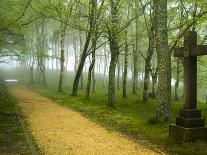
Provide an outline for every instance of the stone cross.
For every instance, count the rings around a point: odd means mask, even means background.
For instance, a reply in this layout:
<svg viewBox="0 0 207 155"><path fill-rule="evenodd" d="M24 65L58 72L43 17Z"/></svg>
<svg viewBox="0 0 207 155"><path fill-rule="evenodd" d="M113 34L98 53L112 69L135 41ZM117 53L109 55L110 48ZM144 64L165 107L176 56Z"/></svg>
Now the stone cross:
<svg viewBox="0 0 207 155"><path fill-rule="evenodd" d="M184 47L176 49L175 52L175 56L178 57L184 57L184 109L196 109L197 97L197 56L206 55L207 55L207 46L205 45L197 45L197 33L194 31L189 31L185 33L184 38Z"/></svg>
<svg viewBox="0 0 207 155"><path fill-rule="evenodd" d="M180 142L185 142L194 141L199 139L203 139L207 140L207 128L205 128L205 121L201 116L201 110L197 110L197 56L206 55L207 55L207 46L203 45L197 45L197 33L194 31L189 31L185 33L184 38L184 47L179 48L175 50L175 56L178 57L183 57L184 59L184 104L183 109L181 109L178 117L176 117L176 124L171 124L169 130L169 136Z"/></svg>

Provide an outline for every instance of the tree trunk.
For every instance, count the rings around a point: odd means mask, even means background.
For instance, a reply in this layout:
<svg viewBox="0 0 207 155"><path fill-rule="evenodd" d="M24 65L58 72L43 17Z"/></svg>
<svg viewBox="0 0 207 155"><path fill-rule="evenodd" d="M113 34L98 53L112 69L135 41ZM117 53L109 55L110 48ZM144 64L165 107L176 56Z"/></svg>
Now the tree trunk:
<svg viewBox="0 0 207 155"><path fill-rule="evenodd" d="M181 58L175 58L177 59L176 66L176 75L175 90L175 99L177 102L178 98L178 91L180 80L180 66ZM184 17L184 13L183 15L184 11L183 5L182 3L184 2L180 1L180 26L182 27L183 24L185 19ZM184 29L180 28L180 32L179 33L181 34L183 30Z"/></svg>
<svg viewBox="0 0 207 155"><path fill-rule="evenodd" d="M111 55L111 59L109 69L109 76L108 93L108 106L115 107L115 73L116 65L118 57L119 52L118 47L118 27L117 10L117 6L119 1L117 0L118 1L111 0L111 27L112 28L108 29L110 47Z"/></svg>
<svg viewBox="0 0 207 155"><path fill-rule="evenodd" d="M133 88L132 88L133 90L132 91L134 95L137 93L138 83L138 58L139 42L139 33L138 29L139 23L139 16L136 17L135 26L135 38L136 36L135 41L135 49L133 45ZM136 14L139 14L139 3L137 0L135 3L136 8L135 10Z"/></svg>
<svg viewBox="0 0 207 155"><path fill-rule="evenodd" d="M169 115L170 108L171 102L171 54L168 48L168 38L167 19L167 0L157 0L155 1L156 5L156 47L157 51L158 67L158 93L159 105L157 109L156 115L156 119L160 121L163 121L168 122L170 118Z"/></svg>
<svg viewBox="0 0 207 155"><path fill-rule="evenodd" d="M88 99L89 99L90 91L91 81L92 73L94 68L95 62L95 49L93 49L92 56L92 61L89 67L88 74L88 78L86 90L85 98Z"/></svg>
<svg viewBox="0 0 207 155"><path fill-rule="evenodd" d="M93 36L92 43L92 61L89 67L88 74L88 78L85 97L87 99L89 99L90 91L91 81L91 77L94 76L94 72L95 60L96 60L95 58L96 50L96 46L97 36L96 32L95 33ZM97 31L93 28L92 28L94 31ZM93 85L94 85L94 81L93 80ZM97 3L93 4L96 5L96 4ZM92 79L94 80L96 79ZM92 88L94 89L96 88ZM96 90L92 90L94 91Z"/></svg>
<svg viewBox="0 0 207 155"><path fill-rule="evenodd" d="M127 79L127 75L128 61L128 50L127 35L127 30L125 33L126 42L125 43L125 55L124 68L123 83L123 98L126 98L127 97L126 92Z"/></svg>
<svg viewBox="0 0 207 155"><path fill-rule="evenodd" d="M145 61L144 81L143 96L143 101L147 101L148 99L148 93L149 85L148 87L149 83L149 77L151 66L151 62L153 54L154 48L154 38L151 38L149 41L149 46L147 54L147 57Z"/></svg>
<svg viewBox="0 0 207 155"><path fill-rule="evenodd" d="M64 64L65 60L64 55L65 54L64 49L65 38L66 24L61 23L60 30L61 28L61 33L60 44L61 48L60 55L61 55L60 60L60 72L59 81L58 92L62 92L63 90L62 91L63 87L62 89L64 74Z"/></svg>
<svg viewBox="0 0 207 155"><path fill-rule="evenodd" d="M93 67L92 76L92 80L93 78L92 83L92 93L95 93L96 89L96 85L95 72L95 67Z"/></svg>
<svg viewBox="0 0 207 155"><path fill-rule="evenodd" d="M59 69L58 64L59 60L58 62L59 58L58 60L59 56L58 53L57 55L58 51L59 48L57 43L55 43L55 52L56 60L55 58L56 64L56 70L58 70Z"/></svg>
<svg viewBox="0 0 207 155"><path fill-rule="evenodd" d="M108 66L107 59L107 53L106 44L104 47L104 66L103 79L103 88L105 88L105 79L106 81L105 77L106 79L107 66Z"/></svg>
<svg viewBox="0 0 207 155"><path fill-rule="evenodd" d="M34 71L33 64L30 68L31 76L31 78L30 82L33 86L34 82L34 73L33 69Z"/></svg>
<svg viewBox="0 0 207 155"><path fill-rule="evenodd" d="M78 62L78 56L77 49L76 36L75 39L73 43L74 57L75 61L74 65L74 69L75 73L77 72Z"/></svg>
<svg viewBox="0 0 207 155"><path fill-rule="evenodd" d="M158 68L156 68L156 69L153 73L152 69L151 71L152 85L152 95L154 99L156 96L156 89L155 89L157 82L157 72Z"/></svg>
<svg viewBox="0 0 207 155"><path fill-rule="evenodd" d="M44 31L45 27L44 22L44 18L42 18L41 21L41 28L37 23L36 26L37 38L37 42L36 46L37 54L38 68L37 66L38 72L38 82L43 86L41 87L47 88L47 85L45 73L45 57L44 59L45 51L45 36Z"/></svg>
<svg viewBox="0 0 207 155"><path fill-rule="evenodd" d="M114 55L110 57L112 58L111 59L109 69L109 77L108 92L108 106L114 107L115 105L115 76L116 56Z"/></svg>
<svg viewBox="0 0 207 155"><path fill-rule="evenodd" d="M87 56L87 52L91 36L90 31L87 36L83 52L81 56L80 62L78 68L77 72L76 73L75 78L73 83L72 96L77 96L77 95L79 80L81 76L82 72L85 62L85 60Z"/></svg>
<svg viewBox="0 0 207 155"><path fill-rule="evenodd" d="M30 70L31 76L30 82L33 86L34 82L34 69L35 59L33 54L32 57L32 63L30 67Z"/></svg>
<svg viewBox="0 0 207 155"><path fill-rule="evenodd" d="M155 9L154 4L150 4L152 5L152 13L150 10L150 22L148 26L148 24L145 16L144 15L145 21L145 23L147 27L148 33L149 44L147 53L145 61L145 70L144 78L143 95L143 101L147 101L148 99L149 80L149 76L151 68L151 63L154 50L154 46L155 38L154 40L155 34L155 27L154 29L155 21Z"/></svg>
<svg viewBox="0 0 207 155"><path fill-rule="evenodd" d="M118 56L117 65L117 90L120 90L120 56Z"/></svg>
<svg viewBox="0 0 207 155"><path fill-rule="evenodd" d="M96 4L96 0L91 0L92 8L90 9L91 11L89 17L89 29L88 33L86 37L86 41L84 47L81 57L77 72L76 73L73 85L72 94L72 96L77 96L77 95L79 80L81 76L85 62L85 60L88 55L88 48L91 38L91 33L93 32L94 28L94 26L95 22L94 22L96 5L93 5L94 3Z"/></svg>
<svg viewBox="0 0 207 155"><path fill-rule="evenodd" d="M79 63L80 63L81 60L82 59L82 55L84 54L82 53L83 49L82 48L83 47L83 41L82 41L82 33L81 33L81 30L79 30L79 42L80 42L80 48L79 49L80 49L80 54L79 54ZM81 70L81 76L80 77L81 84L80 84L80 89L83 89L84 88L84 81L83 80L85 80L83 79L83 74ZM82 69L82 70L84 70ZM80 64L79 64L80 65Z"/></svg>

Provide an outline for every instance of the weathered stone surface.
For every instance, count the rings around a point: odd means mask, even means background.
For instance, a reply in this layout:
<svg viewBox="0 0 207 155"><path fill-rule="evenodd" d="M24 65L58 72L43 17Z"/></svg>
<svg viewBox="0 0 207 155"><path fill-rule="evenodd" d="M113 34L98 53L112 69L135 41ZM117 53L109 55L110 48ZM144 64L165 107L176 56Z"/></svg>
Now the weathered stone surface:
<svg viewBox="0 0 207 155"><path fill-rule="evenodd" d="M180 117L191 118L200 118L201 116L201 110L195 109L182 109L182 111L181 109L179 113Z"/></svg>
<svg viewBox="0 0 207 155"><path fill-rule="evenodd" d="M169 133L170 137L174 139L175 141L179 143L188 142L192 142L198 140L198 139L205 140L207 139L207 128L203 127L189 128L178 126L174 124L171 124L169 128Z"/></svg>
<svg viewBox="0 0 207 155"><path fill-rule="evenodd" d="M176 125L185 127L189 128L200 127L204 127L205 125L205 120L202 118L191 118L177 117L176 120Z"/></svg>

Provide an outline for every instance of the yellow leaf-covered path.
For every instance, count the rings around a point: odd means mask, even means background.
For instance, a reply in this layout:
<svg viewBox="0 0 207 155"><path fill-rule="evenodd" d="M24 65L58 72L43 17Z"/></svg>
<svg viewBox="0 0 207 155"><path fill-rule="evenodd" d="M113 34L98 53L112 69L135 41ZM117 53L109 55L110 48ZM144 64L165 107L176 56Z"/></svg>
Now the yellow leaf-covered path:
<svg viewBox="0 0 207 155"><path fill-rule="evenodd" d="M36 141L39 148L42 153L48 155L89 155L146 155L157 154L151 150L145 148L124 137L119 134L109 131L79 114L79 113L61 106L55 103L47 98L40 95L32 91L27 88L22 86L17 85L15 86L10 86L9 89L12 95L17 98L18 102L32 135Z"/></svg>

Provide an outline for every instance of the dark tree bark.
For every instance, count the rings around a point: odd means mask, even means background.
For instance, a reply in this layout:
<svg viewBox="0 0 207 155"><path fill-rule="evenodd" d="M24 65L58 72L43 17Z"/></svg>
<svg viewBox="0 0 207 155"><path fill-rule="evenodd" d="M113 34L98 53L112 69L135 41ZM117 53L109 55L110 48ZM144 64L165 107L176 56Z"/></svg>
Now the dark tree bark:
<svg viewBox="0 0 207 155"><path fill-rule="evenodd" d="M32 64L30 68L31 76L30 82L33 86L34 82L34 65Z"/></svg>
<svg viewBox="0 0 207 155"><path fill-rule="evenodd" d="M61 23L60 29L61 29L60 45L61 46L60 57L60 72L59 81L58 92L62 92L63 90L62 91L63 87L62 89L64 74L64 64L65 60L64 55L65 54L64 49L65 38L66 24Z"/></svg>
<svg viewBox="0 0 207 155"><path fill-rule="evenodd" d="M95 87L94 85L95 85L94 81L95 81L94 69L96 59L95 54L96 56L96 45L98 37L97 36L97 28L98 28L96 24L96 16L95 18L96 13L96 9L97 1L95 0L91 0L92 10L93 8L92 13L93 23L91 27L92 33L92 60L88 70L88 78L85 97L87 99L89 99L90 92L91 82L92 75L93 77L93 91L95 91Z"/></svg>
<svg viewBox="0 0 207 155"><path fill-rule="evenodd" d="M125 59L124 64L124 68L123 83L123 98L126 98L127 97L126 93L127 81L127 75L128 61L128 49L127 34L127 30L125 33L126 42L125 43L125 57L124 55Z"/></svg>
<svg viewBox="0 0 207 155"><path fill-rule="evenodd" d="M150 24L148 25L146 17L144 15L145 19L145 23L147 28L148 33L148 37L149 41L148 49L145 61L145 68L144 72L145 72L144 76L144 80L143 95L143 101L147 101L148 99L149 80L149 76L151 67L151 63L154 50L155 47L154 46L155 30L154 26L155 22L155 13L154 9L155 9L153 2L151 2L152 13L150 10Z"/></svg>
<svg viewBox="0 0 207 155"><path fill-rule="evenodd" d="M44 59L45 51L45 33L44 35L45 27L45 21L43 17L40 22L40 26L39 24L36 24L37 40L36 48L37 54L38 68L37 66L38 72L37 70L38 74L37 74L38 76L38 82L43 86L41 87L47 88L47 83L45 73L45 57Z"/></svg>
<svg viewBox="0 0 207 155"><path fill-rule="evenodd" d="M82 33L80 29L79 32L79 38L80 46L79 44L80 48L79 47L80 51L79 58L79 62L80 64L82 57L83 53L82 50L83 52L82 46L83 48L83 44ZM83 74L81 70L80 83L81 81L80 85L80 89L83 89L84 87L84 83ZM86 41L87 43L87 38Z"/></svg>
<svg viewBox="0 0 207 155"><path fill-rule="evenodd" d="M120 70L121 68L120 65L121 67L120 62L120 56L118 56L117 61L117 90L120 90Z"/></svg>
<svg viewBox="0 0 207 155"><path fill-rule="evenodd" d="M31 57L32 61L31 59L32 63L31 61L30 72L31 76L30 77L30 84L34 85L32 84L36 83L34 81L34 72L35 58L33 54L32 55Z"/></svg>
<svg viewBox="0 0 207 155"><path fill-rule="evenodd" d="M95 67L93 67L92 74L92 93L95 93L96 91L96 84L95 71Z"/></svg>
<svg viewBox="0 0 207 155"><path fill-rule="evenodd" d="M139 16L136 17L135 26L135 48L133 45L133 84L132 91L134 95L137 94L138 84L138 60L139 44L139 30L138 32L139 24ZM136 8L135 10L136 14L139 14L139 3L137 0L135 3Z"/></svg>
<svg viewBox="0 0 207 155"><path fill-rule="evenodd" d="M158 68L156 68L155 71L151 70L152 86L152 94L153 98L156 97L156 88L157 80L157 76Z"/></svg>
<svg viewBox="0 0 207 155"><path fill-rule="evenodd" d="M78 60L78 56L77 49L76 36L75 39L73 43L74 57L75 61L74 68L75 74L77 72Z"/></svg>
<svg viewBox="0 0 207 155"><path fill-rule="evenodd" d="M171 103L171 54L169 49L168 48L168 37L167 18L167 0L157 0L155 1L156 5L156 45L158 64L158 93L159 105L157 109L156 116L156 120L168 122L170 118L169 114Z"/></svg>
<svg viewBox="0 0 207 155"><path fill-rule="evenodd" d="M94 22L95 12L94 11L96 6L92 5L91 11L89 17L89 30L86 37L86 41L84 47L81 57L77 72L76 73L75 78L73 83L72 96L77 96L77 95L79 80L81 76L85 62L85 60L88 55L88 49L91 38L92 33L93 29L95 23ZM91 0L90 3L93 4L95 0Z"/></svg>
<svg viewBox="0 0 207 155"><path fill-rule="evenodd" d="M95 59L96 61L95 56L96 51L95 53L96 49L96 38L95 36L92 40L92 47L93 45L92 49L93 47L92 56L92 61L89 67L88 74L88 78L86 90L85 98L88 99L89 99L90 89L91 83L91 79L93 72L95 64Z"/></svg>
<svg viewBox="0 0 207 155"><path fill-rule="evenodd" d="M107 58L107 53L106 44L104 47L104 65L103 78L103 88L105 88L105 81L107 69L108 63L107 62L108 56Z"/></svg>
<svg viewBox="0 0 207 155"><path fill-rule="evenodd" d="M77 96L77 95L79 80L81 76L82 72L85 62L86 56L87 58L87 53L90 40L91 36L90 32L88 32L86 40L84 47L84 49L82 53L82 54L78 68L77 72L76 73L75 78L73 83L72 96Z"/></svg>
<svg viewBox="0 0 207 155"><path fill-rule="evenodd" d="M109 69L109 75L108 92L108 106L113 107L115 107L115 73L116 65L118 57L119 52L118 47L118 23L117 12L117 8L119 1L120 0L110 0L111 14L111 24L109 29L108 27L109 41L110 45L111 57Z"/></svg>

